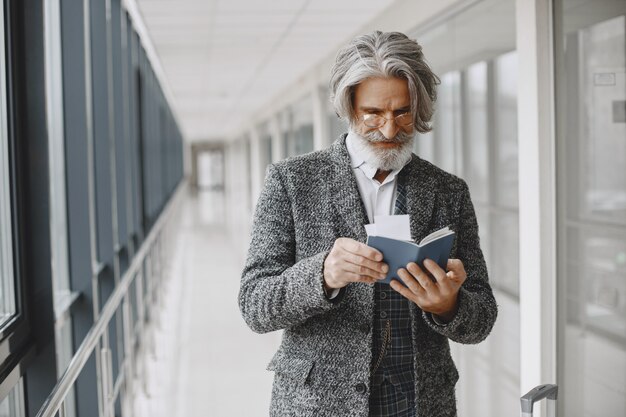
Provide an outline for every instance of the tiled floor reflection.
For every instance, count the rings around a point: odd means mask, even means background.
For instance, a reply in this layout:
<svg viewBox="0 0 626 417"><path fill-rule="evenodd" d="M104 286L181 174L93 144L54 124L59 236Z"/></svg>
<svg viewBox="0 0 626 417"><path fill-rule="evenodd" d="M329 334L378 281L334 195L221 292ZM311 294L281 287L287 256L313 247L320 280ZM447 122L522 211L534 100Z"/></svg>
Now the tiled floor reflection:
<svg viewBox="0 0 626 417"><path fill-rule="evenodd" d="M182 203L179 232L176 238L175 250L167 264L167 273L171 275L166 288L161 314L154 337L154 352L146 359L147 384L138 391L134 415L143 417L176 416L194 417L233 416L268 416L272 374L264 369L281 341L279 333L257 335L247 328L240 314L237 301L240 274L242 269L241 248L235 246L227 234L222 192L203 191L192 194Z"/></svg>

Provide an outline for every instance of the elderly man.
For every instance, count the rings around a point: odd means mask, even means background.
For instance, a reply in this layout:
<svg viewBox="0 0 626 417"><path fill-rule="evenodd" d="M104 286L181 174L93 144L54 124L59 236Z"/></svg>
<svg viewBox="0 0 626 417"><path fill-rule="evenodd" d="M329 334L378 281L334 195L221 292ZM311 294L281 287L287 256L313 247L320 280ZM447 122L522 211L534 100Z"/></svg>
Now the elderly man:
<svg viewBox="0 0 626 417"><path fill-rule="evenodd" d="M491 332L498 311L488 280L485 262L480 248L476 218L466 182L411 154L415 132L428 132L439 80L427 66L420 46L402 34L376 32L355 39L338 53L329 83L336 113L349 122L349 133L336 140L330 148L292 158L270 165L256 209L250 248L241 279L239 302L244 321L257 333L284 329L281 346L267 367L275 373L270 416L456 416L454 388L459 376L451 357L448 339L461 343L479 343ZM378 282L389 272L382 253L366 245L365 224L372 222L375 215L409 214L412 240L418 241L430 233L447 225L456 232L456 241L445 271L428 259L421 266L411 262L396 273L406 286L394 281L389 285Z"/></svg>

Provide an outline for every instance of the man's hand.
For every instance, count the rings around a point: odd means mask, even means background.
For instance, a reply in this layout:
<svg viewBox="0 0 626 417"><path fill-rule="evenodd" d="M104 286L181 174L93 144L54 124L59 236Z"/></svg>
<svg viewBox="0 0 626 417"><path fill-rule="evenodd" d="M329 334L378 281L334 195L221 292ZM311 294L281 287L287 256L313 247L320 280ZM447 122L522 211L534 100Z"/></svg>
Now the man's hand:
<svg viewBox="0 0 626 417"><path fill-rule="evenodd" d="M357 282L372 283L385 278L389 266L382 262L383 258L382 253L377 250L355 240L348 238L338 238L335 242L329 254L325 259L323 275L326 287L332 289L336 289L344 287L351 282Z"/></svg>
<svg viewBox="0 0 626 417"><path fill-rule="evenodd" d="M447 265L447 273L434 261L427 259L423 262L425 267L435 280L414 262L409 263L406 269L402 268L398 269L398 276L408 287L403 286L399 283L392 280L391 287L405 297L416 304L423 310L431 313L444 322L450 322L456 314L458 306L457 301L459 289L467 277L463 264L459 259L449 259Z"/></svg>

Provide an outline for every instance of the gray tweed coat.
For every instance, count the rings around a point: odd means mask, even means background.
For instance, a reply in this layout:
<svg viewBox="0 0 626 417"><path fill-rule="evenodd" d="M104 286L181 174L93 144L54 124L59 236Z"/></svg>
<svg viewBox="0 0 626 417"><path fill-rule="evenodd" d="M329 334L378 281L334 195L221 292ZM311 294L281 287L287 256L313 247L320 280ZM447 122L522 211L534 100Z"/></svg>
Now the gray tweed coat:
<svg viewBox="0 0 626 417"><path fill-rule="evenodd" d="M362 283L349 284L332 302L323 293L323 263L337 237L349 237L364 243L367 239L364 227L368 220L351 167L343 135L327 149L298 156L270 165L267 170L264 187L256 206L250 247L241 279L239 304L244 320L253 331L261 333L284 329L281 346L266 369L275 372L270 416L361 416L368 416L369 381L372 358L373 286ZM420 417L447 417L456 415L455 390L458 373L451 357L448 339L461 343L479 343L490 333L496 319L497 307L489 284L485 262L479 245L478 228L467 185L464 181L413 155L412 159L399 175L407 175L407 208L411 218L411 234L415 241L444 226L449 226L458 234L451 257L462 259L468 276L460 291L458 313L452 322L442 327L433 321L431 315L411 304L417 410Z"/></svg>

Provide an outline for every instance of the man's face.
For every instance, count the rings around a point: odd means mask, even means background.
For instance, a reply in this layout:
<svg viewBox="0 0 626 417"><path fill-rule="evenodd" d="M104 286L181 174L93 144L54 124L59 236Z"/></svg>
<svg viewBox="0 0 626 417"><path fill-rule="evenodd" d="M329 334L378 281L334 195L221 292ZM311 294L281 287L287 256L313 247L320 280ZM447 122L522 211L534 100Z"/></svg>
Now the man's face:
<svg viewBox="0 0 626 417"><path fill-rule="evenodd" d="M413 125L405 127L399 126L393 117L406 113L410 113L410 97L407 80L399 78L390 77L388 78L369 78L357 85L355 89L353 106L358 120L357 125L358 133L364 136L368 133L377 130L391 142L378 143L378 146L385 147L394 147L393 140L398 132L413 133ZM387 122L381 128L374 128L366 126L361 118L364 114L375 114L386 118Z"/></svg>
<svg viewBox="0 0 626 417"><path fill-rule="evenodd" d="M354 131L367 141L359 145L369 154L368 162L379 169L388 170L399 169L410 159L414 132L413 124L406 126L401 126L395 117L403 114L410 113L410 97L407 80L400 78L388 77L390 78L369 78L357 85L355 89L353 107L355 111L356 120L352 127ZM377 127L370 127L365 124L363 116L368 114L381 116L386 120L383 126Z"/></svg>

